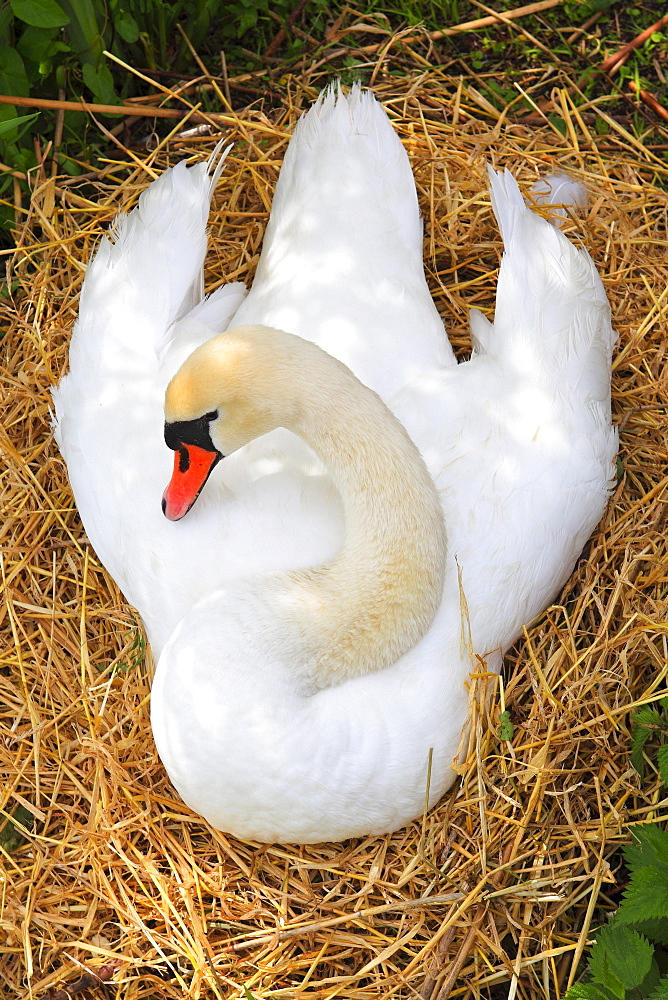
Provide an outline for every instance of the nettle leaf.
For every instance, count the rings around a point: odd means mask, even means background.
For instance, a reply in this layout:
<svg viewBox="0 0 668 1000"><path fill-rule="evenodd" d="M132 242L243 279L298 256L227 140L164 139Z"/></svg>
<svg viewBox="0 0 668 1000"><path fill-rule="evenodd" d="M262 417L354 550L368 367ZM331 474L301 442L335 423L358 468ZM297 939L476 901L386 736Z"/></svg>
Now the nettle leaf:
<svg viewBox="0 0 668 1000"><path fill-rule="evenodd" d="M15 16L23 22L36 27L48 28L63 27L70 23L70 19L60 5L54 0L10 0L10 6Z"/></svg>
<svg viewBox="0 0 668 1000"><path fill-rule="evenodd" d="M610 1000L611 996L611 992L593 982L580 982L572 986L565 995L564 1000Z"/></svg>
<svg viewBox="0 0 668 1000"><path fill-rule="evenodd" d="M657 730L666 732L666 719L655 707L645 706L632 716L632 729L631 733L632 745L630 756L631 763L642 777L644 773L644 763L642 751L646 742Z"/></svg>
<svg viewBox="0 0 668 1000"><path fill-rule="evenodd" d="M632 877L615 917L616 924L626 925L657 918L668 917L668 878L665 872L654 868L640 868Z"/></svg>
<svg viewBox="0 0 668 1000"><path fill-rule="evenodd" d="M653 824L635 827L631 832L633 839L632 843L623 847L623 853L625 861L632 873L644 868L652 867L664 872L668 877L668 833Z"/></svg>
<svg viewBox="0 0 668 1000"><path fill-rule="evenodd" d="M600 930L593 948L590 961L590 973L597 983L611 990L620 1000L624 1000L626 991L639 986L650 972L654 955L653 946L637 932L619 924L618 914L614 921Z"/></svg>
<svg viewBox="0 0 668 1000"><path fill-rule="evenodd" d="M663 976L659 981L652 993L649 995L648 1000L668 1000L668 976Z"/></svg>
<svg viewBox="0 0 668 1000"><path fill-rule="evenodd" d="M668 946L668 917L664 917L634 922L634 929L649 940L664 947Z"/></svg>
<svg viewBox="0 0 668 1000"><path fill-rule="evenodd" d="M642 706L631 718L633 724L650 728L652 730L666 731L668 728L668 721L662 711L661 711L654 704Z"/></svg>
<svg viewBox="0 0 668 1000"><path fill-rule="evenodd" d="M657 752L657 759L660 775L664 785L668 787L668 744L659 748Z"/></svg>
<svg viewBox="0 0 668 1000"><path fill-rule="evenodd" d="M645 978L636 991L644 998L648 997L659 985L661 977L659 966L657 962L655 953L649 973Z"/></svg>

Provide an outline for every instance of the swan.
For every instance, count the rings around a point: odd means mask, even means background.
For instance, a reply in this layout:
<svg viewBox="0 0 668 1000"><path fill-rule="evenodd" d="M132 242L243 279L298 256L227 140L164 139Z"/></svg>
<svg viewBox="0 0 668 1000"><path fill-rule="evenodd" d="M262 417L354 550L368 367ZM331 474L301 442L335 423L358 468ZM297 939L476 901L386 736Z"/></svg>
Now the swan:
<svg viewBox="0 0 668 1000"><path fill-rule="evenodd" d="M223 286L204 299L201 281L209 201L227 150L192 168L180 163L152 183L129 215L120 216L88 266L70 349L70 369L54 392L57 438L85 528L96 553L141 615L157 664L151 695L151 723L160 756L180 797L214 827L251 841L312 843L397 830L437 801L454 780L453 764L467 712L466 676L482 660L498 671L504 651L560 590L608 501L618 440L610 416L611 355L615 339L603 286L588 253L527 207L510 172L489 170L492 204L504 242L494 321L471 311L472 357L457 365L424 279L419 209L408 159L387 117L373 95L355 87L347 97L330 87L297 125L284 159L253 287Z"/></svg>

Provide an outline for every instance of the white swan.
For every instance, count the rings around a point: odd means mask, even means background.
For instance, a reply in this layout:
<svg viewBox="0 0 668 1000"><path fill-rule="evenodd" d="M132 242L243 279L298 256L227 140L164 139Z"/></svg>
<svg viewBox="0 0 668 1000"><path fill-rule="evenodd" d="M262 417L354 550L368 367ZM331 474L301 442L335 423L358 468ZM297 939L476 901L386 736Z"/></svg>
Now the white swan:
<svg viewBox="0 0 668 1000"><path fill-rule="evenodd" d="M158 663L152 694L152 723L161 758L182 798L215 826L248 839L305 843L394 830L422 812L431 750L430 805L453 781L452 763L466 714L465 680L475 652L498 670L502 652L559 591L606 504L617 442L610 420L610 359L614 338L604 292L590 257L526 207L511 175L490 173L493 205L505 242L494 325L473 312L474 356L457 366L424 282L416 192L403 149L375 98L356 89L346 98L328 90L297 127L284 161L253 289L238 309L241 290L232 285L199 302L210 189L209 165L174 167L150 186L131 215L117 220L114 243L104 240L87 273L70 353L70 372L56 391L57 435L86 530L100 558L141 613ZM176 464L165 502L170 517L183 516L211 472L196 504L178 524L161 517L159 500L169 476L170 454L162 440L163 412Z"/></svg>

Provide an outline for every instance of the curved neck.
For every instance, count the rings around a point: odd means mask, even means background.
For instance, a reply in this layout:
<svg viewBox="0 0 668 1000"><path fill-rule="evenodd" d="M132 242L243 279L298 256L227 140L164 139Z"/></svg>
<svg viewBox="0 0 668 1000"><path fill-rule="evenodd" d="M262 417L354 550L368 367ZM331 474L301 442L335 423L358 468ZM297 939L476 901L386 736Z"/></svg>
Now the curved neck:
<svg viewBox="0 0 668 1000"><path fill-rule="evenodd" d="M281 575L290 592L286 613L304 640L299 643L305 654L302 667L317 689L391 665L415 644L428 629L441 602L445 569L446 535L438 493L420 454L404 428L378 396L360 383L346 367L318 350L325 363L326 377L316 380L309 366L291 377L296 403L290 429L304 439L327 465L342 498L345 520L345 543L333 562L313 569Z"/></svg>

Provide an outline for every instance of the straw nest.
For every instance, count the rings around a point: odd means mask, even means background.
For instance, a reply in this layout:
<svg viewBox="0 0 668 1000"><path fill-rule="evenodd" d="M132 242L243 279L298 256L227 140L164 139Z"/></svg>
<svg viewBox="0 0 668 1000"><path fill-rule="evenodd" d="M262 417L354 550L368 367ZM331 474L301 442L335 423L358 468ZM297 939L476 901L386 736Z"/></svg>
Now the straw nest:
<svg viewBox="0 0 668 1000"><path fill-rule="evenodd" d="M85 263L117 209L130 207L155 174L184 156L205 157L215 137L172 137L149 155L120 153L101 175L77 186L46 177L37 185L15 258L13 302L4 308L1 372L4 454L2 536L4 598L1 608L0 695L4 817L15 815L14 835L3 839L4 880L0 891L0 991L4 997L114 996L119 998L274 997L344 998L483 996L559 997L578 972L591 932L614 904L619 845L628 839L629 824L662 819L666 793L652 770L642 783L628 763L630 712L666 692L668 571L664 543L666 499L667 218L666 167L612 119L604 137L574 108L565 90L552 96L562 113L562 130L539 114L520 124L483 107L476 89L427 72L411 83L378 79L376 87L411 157L425 221L425 262L433 295L461 357L470 349L466 313L472 304L491 314L501 246L486 190L484 164L509 165L525 186L557 164L586 179L592 198L587 216L567 227L592 253L605 283L619 337L613 376L615 418L621 433L619 481L608 509L562 594L508 655L502 681L482 672L471 680L471 735L458 784L430 814L392 836L304 848L243 844L212 830L179 802L155 754L148 716L150 667L140 624L87 544L50 428L50 390L64 371ZM265 112L257 108L226 116L223 131L236 143L214 198L207 285L253 277L279 168L292 126L317 89L288 82L284 107ZM504 709L515 726L511 740L498 726Z"/></svg>

